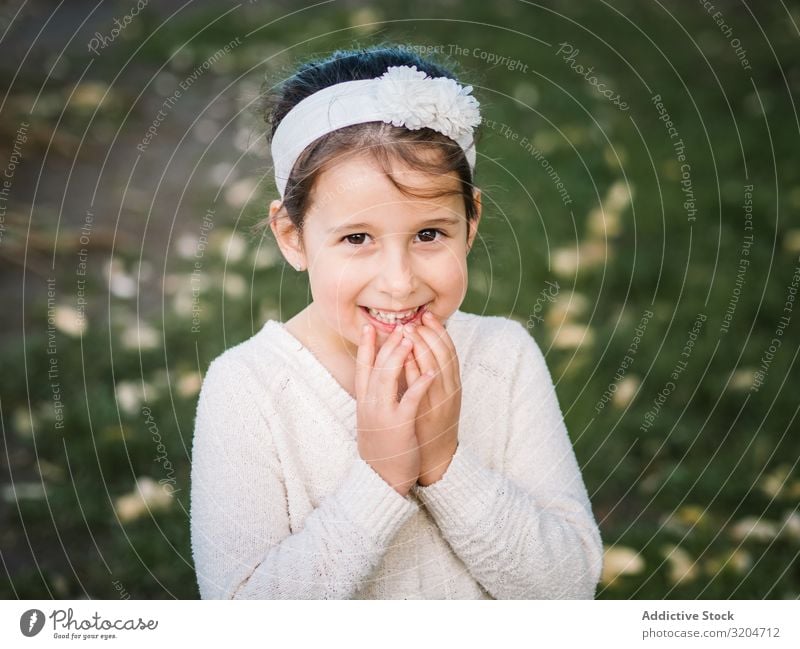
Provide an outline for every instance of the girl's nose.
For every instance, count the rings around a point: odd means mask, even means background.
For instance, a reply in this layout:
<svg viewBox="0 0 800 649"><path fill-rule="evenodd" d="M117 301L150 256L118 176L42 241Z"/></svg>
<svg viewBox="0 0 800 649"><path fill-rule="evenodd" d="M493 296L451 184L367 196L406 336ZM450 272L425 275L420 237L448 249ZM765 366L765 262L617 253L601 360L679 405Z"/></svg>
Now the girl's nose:
<svg viewBox="0 0 800 649"><path fill-rule="evenodd" d="M401 251L388 254L380 263L382 264L381 274L383 286L381 287L384 292L393 296L400 300L415 291L417 280L415 270L409 254L405 251Z"/></svg>

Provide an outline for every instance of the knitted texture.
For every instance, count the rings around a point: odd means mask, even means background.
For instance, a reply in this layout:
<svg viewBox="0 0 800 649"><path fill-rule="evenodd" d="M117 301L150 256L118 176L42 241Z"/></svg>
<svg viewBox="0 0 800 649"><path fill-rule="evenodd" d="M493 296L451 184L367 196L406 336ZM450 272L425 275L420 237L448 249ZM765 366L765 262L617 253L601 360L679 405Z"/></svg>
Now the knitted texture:
<svg viewBox="0 0 800 649"><path fill-rule="evenodd" d="M277 321L267 321L258 333L215 358L207 371L198 401L193 446L191 485L191 540L201 598L320 599L522 599L593 598L603 562L601 539L543 355L528 331L513 319L456 312L445 323L458 353L463 388L458 448L443 478L427 487L416 485L406 497L401 496L357 454L356 403L317 358Z"/></svg>

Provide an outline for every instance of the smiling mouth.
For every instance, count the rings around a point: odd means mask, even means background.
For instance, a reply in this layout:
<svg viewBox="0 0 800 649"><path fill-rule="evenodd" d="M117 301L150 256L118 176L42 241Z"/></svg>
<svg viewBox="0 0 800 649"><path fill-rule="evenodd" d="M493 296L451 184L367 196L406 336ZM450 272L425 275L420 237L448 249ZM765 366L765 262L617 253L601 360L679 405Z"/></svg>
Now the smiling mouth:
<svg viewBox="0 0 800 649"><path fill-rule="evenodd" d="M427 303L412 310L408 310L400 312L388 312L376 310L365 306L359 306L371 321L376 322L390 328L400 324L407 324L420 318L422 313L427 305Z"/></svg>

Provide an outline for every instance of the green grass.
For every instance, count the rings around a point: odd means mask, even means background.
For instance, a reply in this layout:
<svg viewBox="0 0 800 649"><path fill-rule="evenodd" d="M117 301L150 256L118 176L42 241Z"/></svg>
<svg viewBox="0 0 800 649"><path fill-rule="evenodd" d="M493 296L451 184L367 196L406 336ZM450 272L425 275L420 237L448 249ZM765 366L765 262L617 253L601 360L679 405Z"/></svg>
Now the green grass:
<svg viewBox="0 0 800 649"><path fill-rule="evenodd" d="M780 7L754 7L782 67L744 9L719 2L747 50L759 96L711 18L691 3L669 7L707 55L707 65L678 25L654 4L613 2L664 51L664 57L636 27L600 4L556 5L588 31L550 12L520 5L468 2L457 10L473 23L454 25L443 20L390 23L377 33L347 27L368 17L334 7L315 12L309 20L280 22L238 48L223 77L232 79L264 56L310 37L314 40L291 51L297 57L385 39L427 44L465 43L529 63L528 74L489 67L473 56L453 58L482 101L484 114L542 145L570 194L573 204L564 206L549 178L526 150L489 130L483 137L477 182L485 191L481 241L470 258L472 285L461 310L513 316L526 323L546 280L557 278L566 297L573 291L586 299L587 311L531 330L547 357L606 546L626 547L643 558L642 568L601 586L601 598L796 598L800 592L797 520L776 534L800 497L796 403L797 310L761 391L750 392L745 372L756 369L774 334L798 254L788 242L798 226L799 193L791 188L796 169L797 122L781 75L797 71L797 35ZM226 348L251 336L267 316L287 319L306 305L307 284L277 265L253 269L254 239L241 261L226 263L220 239L203 256L202 332L193 335L188 310L177 311L193 262L176 254L178 232L174 234L165 273L183 278L177 291L167 290L161 312L161 261L153 267L143 319L165 338L147 350L124 346L125 329L135 323L136 299L109 298L106 280L97 273L91 284L90 327L82 341L59 331L57 358L65 408L64 428L54 426L46 347L46 306L42 300L26 304L26 336L2 347L0 382L3 429L14 483L45 484L46 496L5 500L2 511L3 560L11 578L0 587L4 597L117 597L115 579L135 598L198 597L189 544L189 454L196 397L190 376ZM177 493L167 509L121 523L113 513L116 499L132 492L137 477L166 478L135 393L143 380L148 384L147 402L175 471ZM277 15L271 8L248 7L221 20L193 41L183 68L189 71L225 43ZM485 22L510 27L554 43L570 41L632 108L625 113L608 104L550 48ZM131 69L151 72L209 21L197 12L175 18L170 31L159 30L134 59ZM754 191L754 237L749 267L729 333L719 332L734 287L743 232L741 205L745 177L737 127ZM654 312L628 375L639 380L636 396L623 406L594 410L631 343L634 329L646 308ZM650 99L660 93L687 146L697 207L697 221L687 222L671 143ZM632 187L634 202L618 211L619 232L593 239L587 216L619 181ZM659 391L667 384L698 312L708 317L684 371L650 430L639 430ZM240 213L222 199L217 205L215 234L234 229L244 237L273 195L264 191ZM552 252L599 240L609 263L560 275ZM123 40L91 70L94 80L108 81L140 41ZM566 323L588 327L594 342L575 349L550 347L557 327ZM186 196L192 214L201 215L212 203L217 189L199 176ZM75 258L68 252L57 258L64 300L71 296ZM774 528L762 538L737 536L737 523L752 517ZM406 15L455 19L456 11L413 2ZM140 102L127 132L140 136L153 116ZM244 296L220 288L223 269L244 279ZM137 265L139 244L114 252L131 274ZM685 550L689 570L678 580L681 563L664 559L672 545ZM115 129L128 104L101 111L100 120ZM66 129L81 134L89 115L70 112ZM134 402L121 408L113 389L123 381ZM173 207L157 201L153 218L171 219ZM248 158L243 173L264 173L263 160ZM293 59L283 55L268 70L271 79ZM212 148L206 166L232 157ZM259 84L265 70L255 67L245 78ZM390 8L373 9L376 20L393 18ZM211 92L211 75L191 92ZM197 238L199 220L180 226ZM503 95L536 101L528 109ZM139 91L122 83L120 97ZM159 138L177 138L167 125Z"/></svg>

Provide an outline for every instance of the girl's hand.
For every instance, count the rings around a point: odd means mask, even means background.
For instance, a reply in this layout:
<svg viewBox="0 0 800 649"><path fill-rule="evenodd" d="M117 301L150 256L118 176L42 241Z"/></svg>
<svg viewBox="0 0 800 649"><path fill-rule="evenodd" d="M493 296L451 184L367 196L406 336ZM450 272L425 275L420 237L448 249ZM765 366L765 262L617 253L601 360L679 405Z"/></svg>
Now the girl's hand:
<svg viewBox="0 0 800 649"><path fill-rule="evenodd" d="M408 389L398 402L398 383L403 364L412 346L412 342L403 339L401 326L396 327L387 339L375 358L375 328L367 324L362 332L357 354L355 380L357 404L357 440L359 454L382 478L402 495L406 496L419 477L421 455L415 431L415 419L420 402L433 380L432 376L418 374L414 381L408 383Z"/></svg>
<svg viewBox="0 0 800 649"><path fill-rule="evenodd" d="M411 331L403 334L413 341L413 353L405 362L405 376L409 386L427 371L434 371L436 375L430 389L426 390L421 401L417 418L416 432L421 454L420 485L426 486L439 480L446 471L455 452L458 442L458 429L461 401L461 389L459 365L455 346L443 325L431 313L424 313L422 326L410 326Z"/></svg>

